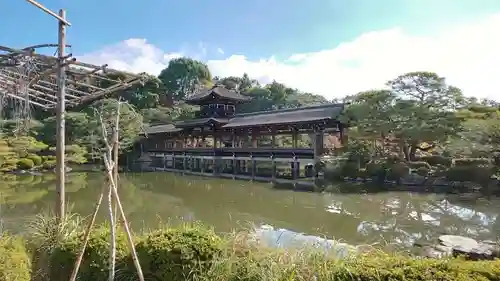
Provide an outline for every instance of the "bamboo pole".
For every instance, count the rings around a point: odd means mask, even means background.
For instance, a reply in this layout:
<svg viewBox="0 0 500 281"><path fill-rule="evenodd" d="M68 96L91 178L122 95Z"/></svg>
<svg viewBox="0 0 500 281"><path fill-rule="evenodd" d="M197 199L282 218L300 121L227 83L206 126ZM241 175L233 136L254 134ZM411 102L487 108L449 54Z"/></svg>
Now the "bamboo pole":
<svg viewBox="0 0 500 281"><path fill-rule="evenodd" d="M114 198L117 204L120 215L123 222L122 224L126 233L127 237L127 241L131 252L133 261L136 268L139 279L139 281L145 281L143 274L135 248L129 225L124 212L123 207L119 198L115 184L112 172L112 167L109 163L109 161L105 159L108 164L106 164L107 173L108 177L111 182L111 186Z"/></svg>
<svg viewBox="0 0 500 281"><path fill-rule="evenodd" d="M106 185L103 184L100 195L95 206L93 214L91 219L89 222L85 231L84 238L84 242L75 262L74 268L71 275L70 280L71 281L75 281L81 264L86 247L87 246L91 231L96 219L98 211L102 202L103 197L106 189Z"/></svg>
<svg viewBox="0 0 500 281"><path fill-rule="evenodd" d="M114 164L112 158L112 153L113 147L109 143L107 136L107 130L101 114L100 119L102 127L102 132L107 153L104 156L104 162L108 179L114 200L116 202L127 238L128 245L132 256L133 262L137 272L140 281L144 281L144 277L135 248L131 232L117 191L117 186L115 180L115 175L113 174L114 168ZM121 101L117 101L117 117L114 130L114 139L119 139L119 125ZM111 227L113 228L116 226L112 225Z"/></svg>

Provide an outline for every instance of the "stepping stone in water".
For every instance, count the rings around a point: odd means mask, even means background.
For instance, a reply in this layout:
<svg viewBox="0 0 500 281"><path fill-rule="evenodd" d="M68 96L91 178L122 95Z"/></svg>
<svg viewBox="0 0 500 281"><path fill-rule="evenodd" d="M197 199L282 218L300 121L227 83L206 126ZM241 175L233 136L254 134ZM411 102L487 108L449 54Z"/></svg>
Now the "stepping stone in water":
<svg viewBox="0 0 500 281"><path fill-rule="evenodd" d="M439 237L440 244L444 245L444 246L453 248L458 247L459 247L464 250L471 250L478 247L479 245L477 241L471 238L461 236L451 235L443 235Z"/></svg>

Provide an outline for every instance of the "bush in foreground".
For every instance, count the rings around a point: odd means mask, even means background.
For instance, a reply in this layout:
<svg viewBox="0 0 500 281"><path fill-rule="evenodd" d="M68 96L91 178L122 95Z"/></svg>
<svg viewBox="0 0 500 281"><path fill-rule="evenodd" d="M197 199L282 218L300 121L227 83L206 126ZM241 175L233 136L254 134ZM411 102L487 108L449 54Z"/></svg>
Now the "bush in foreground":
<svg viewBox="0 0 500 281"><path fill-rule="evenodd" d="M315 255L300 253L293 254L287 253L273 253L263 256L248 258L242 257L216 261L213 267L202 276L201 280L224 281L250 280L254 281L271 280L305 280L328 281L334 280L341 281L376 281L380 280L389 281L422 281L427 280L438 281L485 281L500 280L500 265L499 261L469 262L457 259L446 260L423 259L419 260L401 256L393 256L378 254L373 254L358 257L343 261L329 260L320 255Z"/></svg>
<svg viewBox="0 0 500 281"><path fill-rule="evenodd" d="M220 255L222 248L222 239L211 230L195 225L178 228L165 228L151 232L144 237L138 242L136 250L146 279L152 281L175 280L190 280L190 276L194 274L203 272L208 270L211 265L212 260ZM133 265L131 265L129 270L133 270Z"/></svg>
<svg viewBox="0 0 500 281"><path fill-rule="evenodd" d="M78 275L79 280L83 280L104 281L108 279L109 251L109 243L110 235L109 228L103 226L92 230L80 268ZM69 280L78 254L81 249L83 238L83 233L72 236L59 243L52 252L50 259L50 281ZM125 234L121 231L117 231L116 242L116 263L117 277L125 268L126 257L128 256L128 251Z"/></svg>
<svg viewBox="0 0 500 281"><path fill-rule="evenodd" d="M22 240L18 238L10 236L6 234L0 234L0 280L5 281L29 281L31 277L31 264L29 256Z"/></svg>
<svg viewBox="0 0 500 281"><path fill-rule="evenodd" d="M479 262L456 259L416 259L405 256L389 255L373 252L343 260L339 260L329 255L314 249L277 250L264 247L257 242L251 234L243 234L228 238L222 238L209 229L194 225L180 228L163 228L135 238L140 263L147 280L174 281L178 280L207 281L253 281L276 280L355 281L423 281L427 280L452 281L500 281L500 261L485 261ZM92 235L77 280L107 280L108 262L109 231L100 227ZM51 256L52 281L67 280L74 265L74 260L81 246L82 236L71 236L56 247ZM0 275L2 269L14 269L16 279L0 279L9 281L14 280L29 280L30 270L22 244L11 244L14 240L2 240L0 247ZM126 249L125 239L121 233L118 238L118 263L116 280L136 280L134 266ZM18 249L22 254L11 254L18 251L6 250L13 248ZM5 241L9 241L6 245L21 245L4 247Z"/></svg>

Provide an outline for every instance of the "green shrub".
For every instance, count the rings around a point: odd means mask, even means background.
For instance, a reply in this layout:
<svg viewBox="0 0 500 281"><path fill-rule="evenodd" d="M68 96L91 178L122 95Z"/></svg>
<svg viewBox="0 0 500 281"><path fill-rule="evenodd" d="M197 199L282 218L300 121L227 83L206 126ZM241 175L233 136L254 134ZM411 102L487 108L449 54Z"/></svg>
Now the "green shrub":
<svg viewBox="0 0 500 281"><path fill-rule="evenodd" d="M32 160L35 166L39 166L41 165L43 161L42 157L39 156L35 154L30 154L25 158Z"/></svg>
<svg viewBox="0 0 500 281"><path fill-rule="evenodd" d="M465 182L467 181L481 184L485 184L489 182L494 173L494 169L492 167L484 166L454 166L449 169L445 173L446 179L450 181Z"/></svg>
<svg viewBox="0 0 500 281"><path fill-rule="evenodd" d="M110 236L109 227L102 226L96 229L93 229L88 242L85 253L83 257L78 276L78 280L87 280L104 281L108 279L109 242ZM50 259L50 271L51 281L69 280L77 255L81 249L83 238L83 232L78 235L74 235L59 243L52 252ZM116 267L117 275L124 270L128 253L126 238L125 234L121 231L117 231L116 242Z"/></svg>
<svg viewBox="0 0 500 281"><path fill-rule="evenodd" d="M45 161L42 165L42 168L45 169L51 169L55 168L56 164L56 161L54 160L49 160Z"/></svg>
<svg viewBox="0 0 500 281"><path fill-rule="evenodd" d="M0 280L5 281L29 281L31 278L31 261L23 242L21 239L10 236L4 233L2 233L0 237Z"/></svg>
<svg viewBox="0 0 500 281"><path fill-rule="evenodd" d="M441 165L447 166L448 167L452 165L452 158L447 157L439 155L432 155L428 156L423 156L419 158L419 161L422 161L427 163L432 166Z"/></svg>
<svg viewBox="0 0 500 281"><path fill-rule="evenodd" d="M420 167L416 169L416 173L421 176L428 176L430 172L430 171L431 170L426 167Z"/></svg>
<svg viewBox="0 0 500 281"><path fill-rule="evenodd" d="M42 158L43 162L51 160L54 160L55 162L56 158L56 157L52 155L44 155L46 156L42 156Z"/></svg>
<svg viewBox="0 0 500 281"><path fill-rule="evenodd" d="M410 171L410 169L406 163L394 163L396 164L392 164L389 169L387 175L387 179L390 180L398 180L405 177L409 175Z"/></svg>
<svg viewBox="0 0 500 281"><path fill-rule="evenodd" d="M500 261L485 261L479 262L465 261L458 259L413 259L403 256L370 253L342 261L326 258L320 255L311 253L266 253L262 251L255 250L246 256L236 256L215 262L215 266L201 276L202 280L247 281L276 280L355 281L455 281L499 281L500 271Z"/></svg>
<svg viewBox="0 0 500 281"><path fill-rule="evenodd" d="M489 165L491 164L491 160L487 158L464 158L460 159L454 159L454 165L457 166L470 166L485 165Z"/></svg>
<svg viewBox="0 0 500 281"><path fill-rule="evenodd" d="M382 181L386 178L388 172L387 163L383 163L371 162L372 163L368 163L366 167L366 171L367 177L379 179L377 180Z"/></svg>
<svg viewBox="0 0 500 281"><path fill-rule="evenodd" d="M2 172L10 172L15 170L19 167L17 165L18 159L8 159L1 165L0 170Z"/></svg>
<svg viewBox="0 0 500 281"><path fill-rule="evenodd" d="M408 167L412 168L413 169L417 169L423 167L427 168L427 169L431 170L431 166L428 162L424 161L412 161L414 162L409 162L407 163Z"/></svg>
<svg viewBox="0 0 500 281"><path fill-rule="evenodd" d="M171 280L189 280L188 276L193 272L207 270L213 258L222 252L222 239L211 230L198 226L187 226L183 228L167 228L155 231L149 234L138 243L136 248L146 280L156 281ZM129 266L129 270L134 267Z"/></svg>
<svg viewBox="0 0 500 281"><path fill-rule="evenodd" d="M400 256L366 256L344 263L338 263L329 270L323 273L317 280L377 280L412 281L421 280L462 281L497 280L500 273L500 264L498 261L490 262L468 262L456 259L451 261L447 260L425 259L412 259Z"/></svg>
<svg viewBox="0 0 500 281"><path fill-rule="evenodd" d="M22 158L17 161L17 166L19 169L26 170L32 169L35 165L33 161L33 160L26 158Z"/></svg>
<svg viewBox="0 0 500 281"><path fill-rule="evenodd" d="M358 178L358 177L360 174L359 166L357 162L348 161L340 165L339 172L342 178L348 177L349 178Z"/></svg>

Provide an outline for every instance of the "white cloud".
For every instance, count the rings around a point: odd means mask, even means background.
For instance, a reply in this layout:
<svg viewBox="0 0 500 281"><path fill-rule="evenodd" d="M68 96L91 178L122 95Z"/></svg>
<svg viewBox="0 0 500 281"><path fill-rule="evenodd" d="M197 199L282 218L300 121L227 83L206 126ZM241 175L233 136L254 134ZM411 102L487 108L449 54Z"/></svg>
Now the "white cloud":
<svg viewBox="0 0 500 281"><path fill-rule="evenodd" d="M224 53L223 49L221 48L217 48L217 51L218 53L223 55Z"/></svg>
<svg viewBox="0 0 500 281"><path fill-rule="evenodd" d="M206 61L214 75L223 76L248 74L252 77L267 83L273 79L305 91L321 94L329 98L338 97L369 89L383 87L386 81L400 74L411 71L434 71L447 78L449 83L462 88L467 95L500 99L500 93L497 89L496 80L500 79L500 38L497 34L500 29L500 13L479 21L453 27L429 36L414 36L399 28L365 33L351 41L342 43L335 47L316 52L295 54L283 61L278 61L273 57L257 60L249 60L243 55L231 55L223 59ZM144 39L130 39L91 54L85 55L81 59L96 63L107 63L112 67L119 68L130 71L145 71L157 74L167 65L169 59L182 55L198 55L181 52L168 53L150 44ZM203 55L207 53L204 46L201 51Z"/></svg>

